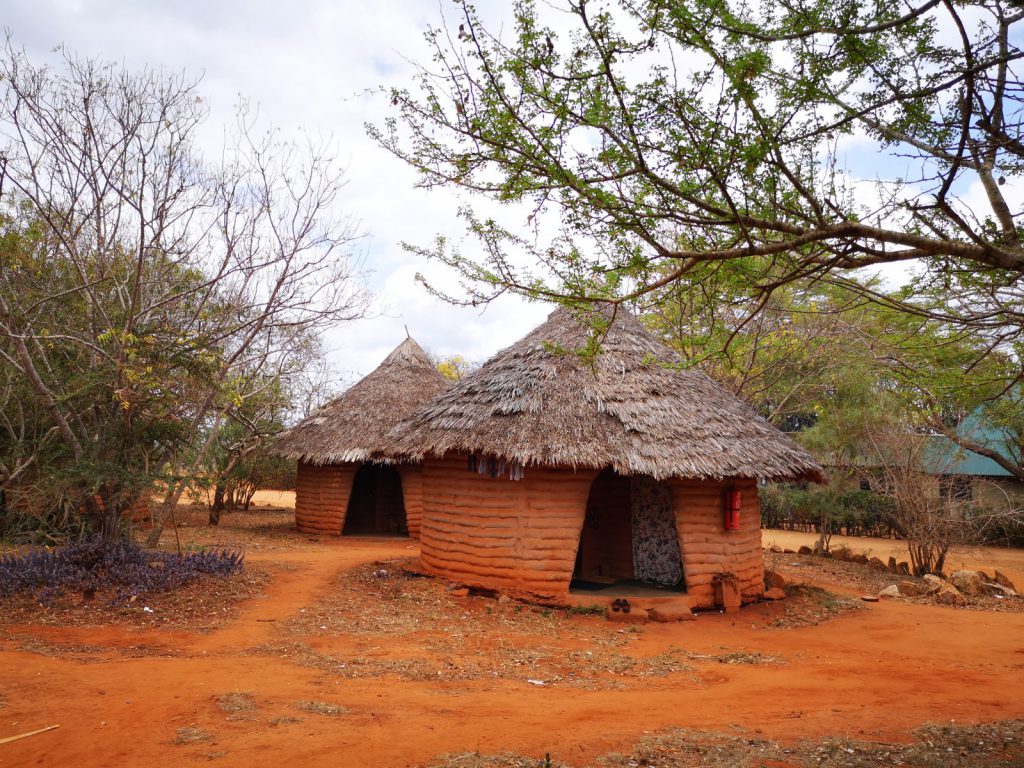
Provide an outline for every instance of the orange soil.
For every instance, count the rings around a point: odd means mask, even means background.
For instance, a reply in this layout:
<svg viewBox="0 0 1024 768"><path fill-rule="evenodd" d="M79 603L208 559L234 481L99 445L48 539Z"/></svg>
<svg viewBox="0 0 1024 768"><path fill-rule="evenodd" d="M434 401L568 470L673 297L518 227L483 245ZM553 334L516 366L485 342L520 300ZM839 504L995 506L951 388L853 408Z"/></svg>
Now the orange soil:
<svg viewBox="0 0 1024 768"><path fill-rule="evenodd" d="M683 675L646 679L616 691L530 685L527 680L413 681L395 679L346 679L296 664L286 656L269 658L244 652L270 640L275 621L290 618L314 601L341 571L374 560L408 555L416 546L402 540L315 540L296 550L250 553L252 562L282 563L265 595L246 604L237 621L209 634L115 627L57 628L28 625L0 628L0 738L59 723L60 729L0 746L0 765L165 766L212 760L219 766L418 766L445 752L510 751L585 766L611 750L626 751L646 732L673 725L723 731L739 728L782 741L827 734L879 740L906 740L911 730L926 722L975 722L1024 717L1024 613L996 613L882 601L818 626L780 630L767 626L781 611L780 604L753 605L734 615L704 614L695 622L644 626L628 648L633 656L653 655L675 645L700 654L751 650L783 659L783 665L703 664L696 678ZM102 647L89 655L43 655L18 649L26 638ZM216 695L251 691L259 708L253 719L233 719L217 706ZM295 702L313 700L344 705L350 714L332 718L296 711ZM174 744L178 728L194 726L214 735L210 742ZM132 651L141 645L157 649L142 657ZM579 616L572 621L599 623L602 619ZM387 638L380 640L380 654L389 653ZM498 634L474 643L502 641Z"/></svg>

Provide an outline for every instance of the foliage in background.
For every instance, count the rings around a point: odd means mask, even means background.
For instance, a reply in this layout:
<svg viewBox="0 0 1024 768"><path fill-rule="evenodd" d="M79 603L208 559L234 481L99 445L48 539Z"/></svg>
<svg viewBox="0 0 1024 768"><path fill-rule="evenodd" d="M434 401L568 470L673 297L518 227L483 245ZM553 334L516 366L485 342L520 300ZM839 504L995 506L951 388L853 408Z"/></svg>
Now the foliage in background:
<svg viewBox="0 0 1024 768"><path fill-rule="evenodd" d="M473 370L476 366L461 355L456 355L458 354L439 359L435 359L435 367L442 376L450 382L457 381Z"/></svg>
<svg viewBox="0 0 1024 768"><path fill-rule="evenodd" d="M762 527L820 533L824 529L828 535L834 534L888 538L893 534L892 518L894 509L893 498L867 490L839 490L832 487L803 488L780 485L771 485L760 489Z"/></svg>
<svg viewBox="0 0 1024 768"><path fill-rule="evenodd" d="M320 357L319 335L327 326L360 316L367 305L354 249L359 237L353 222L336 211L343 178L326 145L290 143L274 132L259 133L244 105L216 161L201 156L196 136L208 113L194 81L181 74L128 68L65 54L58 72L35 65L8 40L0 52L0 519L21 528L34 516L43 528L84 516L89 529L109 538L119 534L121 520L159 489L164 500L153 505L153 545L185 487L220 478L279 429Z"/></svg>

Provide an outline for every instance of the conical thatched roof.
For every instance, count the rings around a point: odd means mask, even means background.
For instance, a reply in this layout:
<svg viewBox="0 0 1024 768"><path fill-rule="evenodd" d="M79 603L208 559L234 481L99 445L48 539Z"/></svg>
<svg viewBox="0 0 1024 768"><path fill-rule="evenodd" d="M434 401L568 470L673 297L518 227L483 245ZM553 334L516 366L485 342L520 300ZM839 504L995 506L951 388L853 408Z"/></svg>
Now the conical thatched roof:
<svg viewBox="0 0 1024 768"><path fill-rule="evenodd" d="M405 338L376 369L313 415L281 435L275 443L276 450L286 456L316 465L365 461L373 456L374 460L386 462L393 459L385 435L414 409L430 400L449 384L436 369L423 349L411 338Z"/></svg>
<svg viewBox="0 0 1024 768"><path fill-rule="evenodd" d="M625 311L619 310L594 361L574 353L587 345L591 327L567 309L559 309L529 335L501 352L397 426L391 437L391 449L418 458L450 452L478 453L527 465L603 468L609 466L624 474L647 474L660 479L676 476L690 478L824 479L826 473L808 453L726 389L699 371L674 367L681 359Z"/></svg>

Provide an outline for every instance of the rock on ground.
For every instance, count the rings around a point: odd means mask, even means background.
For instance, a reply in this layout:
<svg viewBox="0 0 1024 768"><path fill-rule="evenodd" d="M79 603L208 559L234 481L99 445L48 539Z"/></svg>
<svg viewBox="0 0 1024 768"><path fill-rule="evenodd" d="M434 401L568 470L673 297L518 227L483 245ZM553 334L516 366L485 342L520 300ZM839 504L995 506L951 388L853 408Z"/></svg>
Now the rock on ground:
<svg viewBox="0 0 1024 768"><path fill-rule="evenodd" d="M963 594L969 596L979 596L982 592L982 580L978 572L971 570L964 569L955 571L950 575L949 582L959 590Z"/></svg>
<svg viewBox="0 0 1024 768"><path fill-rule="evenodd" d="M963 594L957 588L951 584L947 583L939 589L935 596L936 601L941 604L957 606L965 605L967 601Z"/></svg>

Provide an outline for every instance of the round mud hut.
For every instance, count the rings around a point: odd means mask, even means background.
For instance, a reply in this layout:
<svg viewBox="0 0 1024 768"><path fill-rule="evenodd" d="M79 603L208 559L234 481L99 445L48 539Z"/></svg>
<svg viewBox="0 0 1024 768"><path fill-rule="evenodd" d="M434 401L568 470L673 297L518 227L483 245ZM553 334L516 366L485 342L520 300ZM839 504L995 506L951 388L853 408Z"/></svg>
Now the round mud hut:
<svg viewBox="0 0 1024 768"><path fill-rule="evenodd" d="M562 604L598 604L625 599L655 604L668 597L694 609L755 599L764 592L758 481L821 481L825 472L808 453L704 373L683 367L678 356L623 310L587 318L561 308L528 336L502 351L399 424L390 437L389 449L422 461L421 565L424 571L472 586ZM602 325L598 355L581 354Z"/></svg>
<svg viewBox="0 0 1024 768"><path fill-rule="evenodd" d="M302 532L332 535L386 535L418 537L422 510L421 469L418 463L398 460L390 451L385 436L402 418L441 392L448 385L422 348L411 338L406 338L376 369L337 398L282 435L276 443L276 451L298 461L296 492L296 526Z"/></svg>

